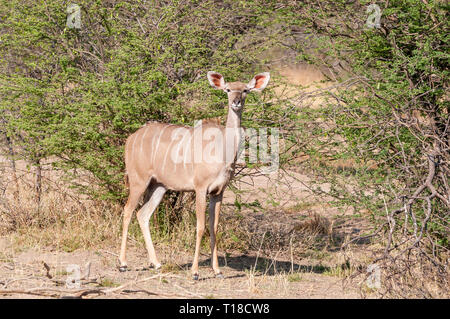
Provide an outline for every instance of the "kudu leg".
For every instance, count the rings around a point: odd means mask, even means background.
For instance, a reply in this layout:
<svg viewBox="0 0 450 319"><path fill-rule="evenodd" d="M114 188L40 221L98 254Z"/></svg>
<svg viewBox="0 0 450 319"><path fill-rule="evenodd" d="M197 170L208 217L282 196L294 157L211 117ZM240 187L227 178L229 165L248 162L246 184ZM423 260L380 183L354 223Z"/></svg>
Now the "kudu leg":
<svg viewBox="0 0 450 319"><path fill-rule="evenodd" d="M192 272L194 280L198 280L199 275L198 272L198 267L200 248L202 238L204 233L205 227L205 220L206 198L206 191L196 191L196 207L197 227L196 242L194 258L192 266Z"/></svg>
<svg viewBox="0 0 450 319"><path fill-rule="evenodd" d="M149 226L149 222L152 215L160 203L167 189L164 186L156 184L155 185L151 185L149 191L150 197L143 207L138 211L137 216L140 227L143 234L149 258L149 262L156 268L154 269L159 269L161 266L157 258L151 237Z"/></svg>
<svg viewBox="0 0 450 319"><path fill-rule="evenodd" d="M211 195L209 209L209 216L210 234L211 256L211 261L212 267L217 277L223 277L219 268L217 248L216 237L218 228L219 216L223 194L223 193L217 195Z"/></svg>
<svg viewBox="0 0 450 319"><path fill-rule="evenodd" d="M119 271L125 271L127 267L126 252L128 230L132 215L134 211L138 204L140 198L142 194L145 190L147 186L146 184L142 185L132 185L130 182L130 191L128 199L124 209L123 217L122 238L120 256L119 255L120 266Z"/></svg>

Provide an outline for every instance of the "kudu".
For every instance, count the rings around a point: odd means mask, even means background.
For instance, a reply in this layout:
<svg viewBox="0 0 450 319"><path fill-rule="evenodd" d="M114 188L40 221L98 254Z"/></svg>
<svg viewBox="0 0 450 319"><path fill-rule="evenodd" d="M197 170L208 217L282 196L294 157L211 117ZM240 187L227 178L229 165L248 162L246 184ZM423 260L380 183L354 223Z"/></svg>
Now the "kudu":
<svg viewBox="0 0 450 319"><path fill-rule="evenodd" d="M226 83L222 75L212 71L207 74L209 82L214 88L225 91L228 96L228 112L226 128L210 121L202 126L189 127L178 125L150 122L128 137L125 147L126 178L129 189L129 197L124 208L122 242L120 256L120 271L125 271L127 267L126 256L126 247L128 228L133 213L141 197L145 193L144 199L145 203L137 213L138 221L143 234L151 265L157 269L161 266L156 256L149 229L150 218L167 190L184 191L194 191L196 195L196 203L197 231L194 260L192 266L193 279L198 280L198 265L200 246L205 226L206 195L210 195L209 215L212 267L217 277L222 277L218 263L216 237L218 227L219 213L224 190L234 174L234 169L241 137L241 116L247 94L252 91L262 91L268 83L270 76L268 72L258 74L247 84L239 82ZM208 157L201 154L208 147L206 136L208 131L216 133L214 155Z"/></svg>

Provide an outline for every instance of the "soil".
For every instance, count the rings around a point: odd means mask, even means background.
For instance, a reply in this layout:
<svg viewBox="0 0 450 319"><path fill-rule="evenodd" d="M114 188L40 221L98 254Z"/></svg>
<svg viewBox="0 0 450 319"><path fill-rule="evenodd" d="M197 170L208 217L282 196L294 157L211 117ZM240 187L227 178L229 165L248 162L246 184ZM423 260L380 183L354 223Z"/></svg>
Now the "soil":
<svg viewBox="0 0 450 319"><path fill-rule="evenodd" d="M165 251L168 247L156 246L164 266L158 271L143 267L147 262L145 250L131 245L128 252L129 270L125 272L118 272L116 249L107 250L77 251L71 253L41 249L32 249L4 258L0 261L0 298L58 298L78 296L84 292L84 298L359 298L358 287L344 284L342 278L325 273L329 267L317 267L308 262L292 263L288 260L260 257L255 253L241 254L231 254L219 260L224 277L216 279L209 265L209 256L202 255L200 261L200 278L197 282L192 279L190 268L192 255L185 252L177 253ZM82 278L90 262L90 274L78 282L70 283L70 278L75 278L76 272L72 270L79 267ZM71 289L68 283L76 286ZM165 256L170 256L168 261ZM74 265L72 269L67 267Z"/></svg>

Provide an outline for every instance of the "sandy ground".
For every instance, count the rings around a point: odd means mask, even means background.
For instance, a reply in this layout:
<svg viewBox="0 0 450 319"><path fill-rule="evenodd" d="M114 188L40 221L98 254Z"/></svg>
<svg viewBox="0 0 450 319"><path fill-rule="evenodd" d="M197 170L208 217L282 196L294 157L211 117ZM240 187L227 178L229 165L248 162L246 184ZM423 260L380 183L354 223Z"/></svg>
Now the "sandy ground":
<svg viewBox="0 0 450 319"><path fill-rule="evenodd" d="M0 263L0 298L39 298L50 297L57 298L75 296L85 293L83 297L87 298L359 298L358 289L353 285L344 285L342 278L325 273L329 267L317 267L308 262L292 263L288 260L264 258L253 254L233 254L220 258L224 279L215 278L212 270L209 266L209 255L202 255L200 263L200 280L194 281L189 270L192 256L188 253L164 252L166 247L156 246L160 256L171 256L169 259L162 257L163 266L161 271L143 268L147 261L145 250L131 245L129 251L129 271L122 273L117 270L117 252L103 249L92 251L77 251L70 253L32 249L13 255L4 252ZM77 281L77 266L80 271L81 280ZM3 251L8 252L3 239ZM86 268L91 269L86 276Z"/></svg>

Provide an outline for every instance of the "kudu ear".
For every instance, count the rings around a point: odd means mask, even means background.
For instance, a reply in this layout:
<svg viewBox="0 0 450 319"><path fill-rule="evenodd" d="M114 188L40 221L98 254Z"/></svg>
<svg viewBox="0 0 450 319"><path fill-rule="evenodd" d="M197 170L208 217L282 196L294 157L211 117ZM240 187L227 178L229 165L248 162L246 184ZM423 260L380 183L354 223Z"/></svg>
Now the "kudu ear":
<svg viewBox="0 0 450 319"><path fill-rule="evenodd" d="M217 89L224 89L226 84L224 80L224 77L219 73L213 71L209 71L207 74L207 75L210 85Z"/></svg>
<svg viewBox="0 0 450 319"><path fill-rule="evenodd" d="M267 85L270 79L270 73L268 72L263 72L265 73L260 73L254 76L254 78L249 82L247 86L250 91L262 91Z"/></svg>

